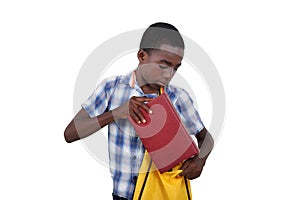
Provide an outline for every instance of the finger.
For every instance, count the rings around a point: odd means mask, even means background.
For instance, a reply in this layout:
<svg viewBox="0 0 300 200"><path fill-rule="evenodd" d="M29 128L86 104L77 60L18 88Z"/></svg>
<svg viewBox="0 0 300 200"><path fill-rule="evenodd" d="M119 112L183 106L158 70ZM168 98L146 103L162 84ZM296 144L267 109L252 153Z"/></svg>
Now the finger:
<svg viewBox="0 0 300 200"><path fill-rule="evenodd" d="M185 176L187 173L187 171L189 167L189 163L187 162L185 162L180 169L183 171L178 175L183 176Z"/></svg>
<svg viewBox="0 0 300 200"><path fill-rule="evenodd" d="M129 113L130 117L135 121L136 121L136 123L140 124L141 122L141 121L138 116L137 116L133 110L130 110Z"/></svg>
<svg viewBox="0 0 300 200"><path fill-rule="evenodd" d="M183 176L189 179L192 179L196 177L196 173L195 175L194 170L190 165L189 167L185 169L182 173L182 177Z"/></svg>
<svg viewBox="0 0 300 200"><path fill-rule="evenodd" d="M180 176L187 177L188 178L191 171L190 172L189 168L188 168L184 170L178 175Z"/></svg>
<svg viewBox="0 0 300 200"><path fill-rule="evenodd" d="M183 170L185 170L190 164L190 160L186 160L182 165L180 169Z"/></svg>
<svg viewBox="0 0 300 200"><path fill-rule="evenodd" d="M147 106L148 105L144 103L147 102L148 102L152 100L151 98L139 97L134 97L129 101L131 102L133 107L137 108L141 108L145 110L147 113L152 114L152 110ZM138 110L134 110L138 113L140 112Z"/></svg>
<svg viewBox="0 0 300 200"><path fill-rule="evenodd" d="M131 103L130 110L129 109L130 113L130 114L137 123L145 123L146 121L144 117L139 108L140 106L137 104Z"/></svg>
<svg viewBox="0 0 300 200"><path fill-rule="evenodd" d="M136 100L142 102L151 102L149 101L153 100L153 98L141 97L135 97Z"/></svg>
<svg viewBox="0 0 300 200"><path fill-rule="evenodd" d="M152 114L153 112L149 107L147 104L143 103L138 103L138 108L140 108L146 111L147 113Z"/></svg>
<svg viewBox="0 0 300 200"><path fill-rule="evenodd" d="M143 102L151 102L149 101L153 100L153 98L141 97L134 96L130 99L137 102L145 103Z"/></svg>
<svg viewBox="0 0 300 200"><path fill-rule="evenodd" d="M200 167L192 163L193 164L190 164L188 168L184 171L184 176L191 180L196 178L200 176L202 172L203 168L204 167Z"/></svg>

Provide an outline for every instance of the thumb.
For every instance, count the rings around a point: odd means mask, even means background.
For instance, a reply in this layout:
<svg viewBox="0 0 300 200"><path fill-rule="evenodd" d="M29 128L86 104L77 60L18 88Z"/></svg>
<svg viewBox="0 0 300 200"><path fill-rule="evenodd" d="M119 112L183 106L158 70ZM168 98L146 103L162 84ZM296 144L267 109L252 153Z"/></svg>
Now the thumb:
<svg viewBox="0 0 300 200"><path fill-rule="evenodd" d="M188 168L189 164L190 164L190 160L186 160L182 165L180 169L182 170L186 170L184 169Z"/></svg>

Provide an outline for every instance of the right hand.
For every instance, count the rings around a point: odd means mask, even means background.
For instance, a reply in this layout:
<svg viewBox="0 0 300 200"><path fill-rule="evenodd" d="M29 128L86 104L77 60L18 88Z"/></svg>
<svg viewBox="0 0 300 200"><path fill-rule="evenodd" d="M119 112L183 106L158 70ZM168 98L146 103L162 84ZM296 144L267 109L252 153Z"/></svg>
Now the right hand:
<svg viewBox="0 0 300 200"><path fill-rule="evenodd" d="M140 108L144 109L147 113L151 114L152 113L151 109L147 106L146 102L150 102L152 99L153 98L141 97L134 96L130 98L130 100L125 103L112 111L115 118L119 119L120 118L126 118L129 116L130 116L138 123L145 123L146 121L140 110Z"/></svg>

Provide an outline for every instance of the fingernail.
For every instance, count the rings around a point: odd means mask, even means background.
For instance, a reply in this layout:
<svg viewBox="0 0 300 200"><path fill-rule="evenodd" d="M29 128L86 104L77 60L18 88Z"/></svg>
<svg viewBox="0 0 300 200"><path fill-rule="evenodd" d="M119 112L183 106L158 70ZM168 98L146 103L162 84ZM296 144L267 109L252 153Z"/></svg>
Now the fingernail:
<svg viewBox="0 0 300 200"><path fill-rule="evenodd" d="M144 119L141 121L144 123L146 123L146 120Z"/></svg>
<svg viewBox="0 0 300 200"><path fill-rule="evenodd" d="M153 113L152 110L149 110L149 114L152 114Z"/></svg>
<svg viewBox="0 0 300 200"><path fill-rule="evenodd" d="M139 124L142 122L140 121L136 122Z"/></svg>

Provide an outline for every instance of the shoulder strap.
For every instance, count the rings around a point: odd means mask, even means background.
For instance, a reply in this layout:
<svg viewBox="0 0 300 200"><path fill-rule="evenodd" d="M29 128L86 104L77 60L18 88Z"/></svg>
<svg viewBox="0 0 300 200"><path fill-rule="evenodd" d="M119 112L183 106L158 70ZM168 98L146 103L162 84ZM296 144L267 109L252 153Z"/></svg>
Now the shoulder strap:
<svg viewBox="0 0 300 200"><path fill-rule="evenodd" d="M187 179L185 176L184 179L186 188L187 196L188 196L188 200L191 200L191 198L188 186Z"/></svg>
<svg viewBox="0 0 300 200"><path fill-rule="evenodd" d="M141 191L139 195L138 200L141 200L144 189L147 181L148 177L151 167L152 163L152 159L150 159L150 163L148 167L146 175L142 186Z"/></svg>

